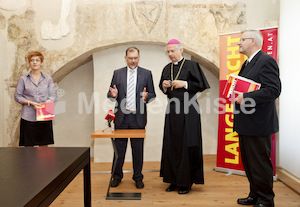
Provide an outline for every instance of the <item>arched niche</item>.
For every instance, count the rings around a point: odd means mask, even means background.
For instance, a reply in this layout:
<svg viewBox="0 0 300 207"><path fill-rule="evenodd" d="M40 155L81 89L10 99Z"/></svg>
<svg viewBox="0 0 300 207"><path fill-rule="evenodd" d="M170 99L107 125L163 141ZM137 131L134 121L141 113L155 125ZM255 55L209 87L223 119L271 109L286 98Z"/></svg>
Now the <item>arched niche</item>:
<svg viewBox="0 0 300 207"><path fill-rule="evenodd" d="M131 41L133 42L128 42L112 44L95 48L85 52L75 57L60 68L52 75L54 82L59 82L67 75L77 68L92 60L92 57L93 53L110 48L115 47L122 45L132 45L145 44L156 45L165 46L165 42L149 42ZM191 55L191 59L197 62L202 66L204 67L212 73L218 78L219 73L219 69L214 63L209 60L198 54L192 50L184 48L184 50L186 53Z"/></svg>
<svg viewBox="0 0 300 207"><path fill-rule="evenodd" d="M59 88L66 89L66 93L70 97L63 100L68 104L72 103L72 107L66 106L67 113L58 116L54 127L57 140L56 146L82 146L83 142L87 147L91 142L92 154L95 155L94 160L102 162L111 162L112 150L110 140L91 140L89 132L99 129L104 128L106 123L103 117L107 111L103 111L102 102L106 97L107 90L112 77L113 70L120 67L113 64L103 68L103 73L99 73L100 67L97 66L97 58L104 56L109 60L112 55L120 61L121 67L125 66L124 56L126 48L130 46L136 46L141 50L141 59L148 58L147 63L151 57L164 56L165 61L170 62L164 51L165 44L151 44L143 42L127 42L125 43L115 44L103 47L95 48L80 55L67 63L53 74L54 81L58 83ZM213 84L210 80L211 89L203 93L197 98L203 111L201 116L203 131L203 136L204 152L207 154L215 154L217 143L217 114L213 112L213 101L218 95L218 69L213 63L198 55L191 50L185 49L185 54L187 58L198 62L201 66L206 74L209 74L210 79L214 79ZM147 138L145 145L145 161L159 161L164 120L165 105L162 105L161 115L152 115L148 111ZM95 101L93 106L101 109L97 112L90 110L87 114L75 115L80 111L74 102L78 102L78 93L83 90L85 84L90 85L84 96L86 103L90 104L93 97L93 92L97 95L96 99L100 99L100 103ZM161 71L166 62L165 62L152 71L157 95L156 101L165 102L166 98L157 87ZM126 159L131 159L130 146L128 148ZM72 92L67 90L73 90L80 84L82 88ZM151 50L153 55L146 55L145 50ZM205 107L210 104L211 109L209 113ZM94 85L100 85L97 90L92 85L92 81ZM113 107L114 103L108 103L109 107ZM140 61L142 67L148 67ZM91 81L87 81L85 76L89 77ZM74 84L71 86L64 83ZM153 53L153 48L157 48ZM94 70L99 70L96 74ZM97 76L102 78L98 78L95 83ZM77 123L82 122L82 124Z"/></svg>

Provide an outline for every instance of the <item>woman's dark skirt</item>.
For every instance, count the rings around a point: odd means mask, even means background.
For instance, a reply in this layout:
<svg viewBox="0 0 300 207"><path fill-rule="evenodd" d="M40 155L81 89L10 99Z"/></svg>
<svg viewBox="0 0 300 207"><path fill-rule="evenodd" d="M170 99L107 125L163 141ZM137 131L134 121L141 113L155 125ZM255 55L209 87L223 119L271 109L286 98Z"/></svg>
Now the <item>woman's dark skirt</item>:
<svg viewBox="0 0 300 207"><path fill-rule="evenodd" d="M45 145L54 144L53 135L53 131L52 120L46 121L37 121L33 122L25 120L21 118L20 131L20 139L19 146L28 146L41 145Z"/></svg>

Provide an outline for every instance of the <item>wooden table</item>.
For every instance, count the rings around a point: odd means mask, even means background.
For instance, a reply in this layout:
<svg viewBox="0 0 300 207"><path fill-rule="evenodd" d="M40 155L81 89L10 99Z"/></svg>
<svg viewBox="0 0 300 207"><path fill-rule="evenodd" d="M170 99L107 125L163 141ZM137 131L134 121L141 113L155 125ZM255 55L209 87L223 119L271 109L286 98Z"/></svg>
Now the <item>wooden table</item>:
<svg viewBox="0 0 300 207"><path fill-rule="evenodd" d="M107 192L106 199L109 200L141 200L141 193L111 193L109 192L111 184L112 181L114 176L116 165L118 158L118 153L116 149L115 143L115 139L118 138L145 138L146 133L145 129L121 129L117 130L113 130L115 131L108 130L102 131L104 130L98 130L94 132L91 134L91 138L111 138L114 151L115 158L113 168Z"/></svg>
<svg viewBox="0 0 300 207"><path fill-rule="evenodd" d="M19 207L24 206L28 207L43 206L49 206L54 200L75 177L83 168L84 184L84 207L90 207L91 205L90 150L88 147L32 147L28 148L22 147L6 148L0 148L0 205L7 207Z"/></svg>

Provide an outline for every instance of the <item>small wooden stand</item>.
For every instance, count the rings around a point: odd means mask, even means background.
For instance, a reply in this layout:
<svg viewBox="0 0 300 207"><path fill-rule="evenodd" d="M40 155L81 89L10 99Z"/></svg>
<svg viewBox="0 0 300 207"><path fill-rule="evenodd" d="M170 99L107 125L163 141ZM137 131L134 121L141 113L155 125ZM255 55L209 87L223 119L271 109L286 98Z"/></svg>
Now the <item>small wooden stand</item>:
<svg viewBox="0 0 300 207"><path fill-rule="evenodd" d="M141 200L141 193L111 193L109 192L111 184L115 171L116 165L118 158L118 153L115 144L115 139L118 138L145 138L146 133L145 129L128 129L120 130L122 129L118 130L113 130L115 131L107 130L98 130L94 132L91 134L91 138L111 138L114 151L115 158L113 168L107 192L106 200Z"/></svg>

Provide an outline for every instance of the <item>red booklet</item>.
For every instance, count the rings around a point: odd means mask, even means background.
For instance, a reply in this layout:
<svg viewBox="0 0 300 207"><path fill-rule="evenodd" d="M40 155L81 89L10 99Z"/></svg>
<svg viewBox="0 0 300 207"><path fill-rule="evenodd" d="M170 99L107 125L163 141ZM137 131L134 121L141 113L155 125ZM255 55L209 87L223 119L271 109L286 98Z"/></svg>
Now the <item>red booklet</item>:
<svg viewBox="0 0 300 207"><path fill-rule="evenodd" d="M39 121L53 120L55 116L54 111L54 102L44 102L39 104L42 106L36 108L36 120Z"/></svg>
<svg viewBox="0 0 300 207"><path fill-rule="evenodd" d="M226 84L223 91L223 95L227 98L231 98L231 97L235 90L236 91L240 92L245 93L253 91L260 89L261 85L261 84L247 78L232 74L229 75L229 76Z"/></svg>

